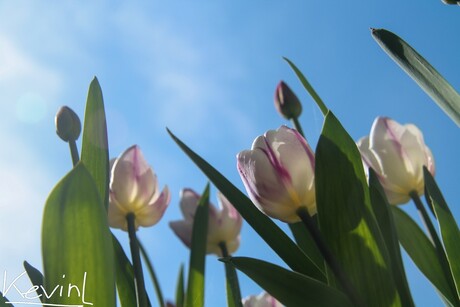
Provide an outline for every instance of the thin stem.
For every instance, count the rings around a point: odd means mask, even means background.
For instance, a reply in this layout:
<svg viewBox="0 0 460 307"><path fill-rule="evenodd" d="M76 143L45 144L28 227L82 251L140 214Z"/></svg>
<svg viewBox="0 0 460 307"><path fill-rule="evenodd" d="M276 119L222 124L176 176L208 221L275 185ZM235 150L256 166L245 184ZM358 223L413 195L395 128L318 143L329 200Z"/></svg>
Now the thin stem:
<svg viewBox="0 0 460 307"><path fill-rule="evenodd" d="M237 306L242 307L242 301L240 288L237 273L235 267L229 263L225 263L225 267L227 280L227 296L228 306ZM222 256L225 258L232 256L228 252L228 250L225 242L220 242L218 245L221 250ZM234 300L232 304L231 298Z"/></svg>
<svg viewBox="0 0 460 307"><path fill-rule="evenodd" d="M71 154L72 160L74 166L78 163L80 158L79 157L78 149L76 145L76 141L75 140L71 140L68 142Z"/></svg>
<svg viewBox="0 0 460 307"><path fill-rule="evenodd" d="M159 304L159 306L165 306L165 302L162 293L157 276L156 275L154 270L153 265L144 247L140 241L138 239L138 242L141 254L147 265L147 268L152 279L154 285L158 300Z"/></svg>
<svg viewBox="0 0 460 307"><path fill-rule="evenodd" d="M299 123L298 117L294 117L291 119L294 126L297 131L305 138L305 136L302 128L300 122Z"/></svg>
<svg viewBox="0 0 460 307"><path fill-rule="evenodd" d="M134 278L135 283L137 306L140 307L148 307L143 274L141 261L140 258L139 247L136 235L135 222L135 217L134 213L128 213L126 217L128 225L128 231L130 242L131 253L132 257L134 273L135 279Z"/></svg>
<svg viewBox="0 0 460 307"><path fill-rule="evenodd" d="M313 219L310 215L305 207L300 207L296 212L310 233L313 239L319 250L323 256L325 261L339 282L343 289L348 295L348 296L355 306L364 306L361 300L358 296L350 281L345 273L330 250L327 246L322 238L321 234Z"/></svg>
<svg viewBox="0 0 460 307"><path fill-rule="evenodd" d="M451 287L453 292L456 293L455 283L452 276L448 260L442 243L432 222L417 192L412 190L409 194L421 216L424 224L428 231L431 240L436 250L440 264L449 283Z"/></svg>

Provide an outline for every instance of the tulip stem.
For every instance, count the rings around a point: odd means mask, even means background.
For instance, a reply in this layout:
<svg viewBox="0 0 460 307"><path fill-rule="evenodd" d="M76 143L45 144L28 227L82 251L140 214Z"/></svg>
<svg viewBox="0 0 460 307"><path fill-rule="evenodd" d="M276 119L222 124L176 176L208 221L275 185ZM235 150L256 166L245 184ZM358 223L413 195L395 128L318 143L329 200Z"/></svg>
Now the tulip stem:
<svg viewBox="0 0 460 307"><path fill-rule="evenodd" d="M300 207L296 212L306 227L322 255L325 261L339 282L343 289L355 306L365 306L357 294L356 290L353 287L351 282L330 250L324 241L318 228L313 219L305 207Z"/></svg>
<svg viewBox="0 0 460 307"><path fill-rule="evenodd" d="M130 245L132 258L134 274L135 278L134 278L136 293L137 307L148 307L143 274L142 267L139 250L139 246L136 235L135 220L135 213L128 213L126 217L128 226L128 232L130 241Z"/></svg>
<svg viewBox="0 0 460 307"><path fill-rule="evenodd" d="M227 285L227 296L228 306L237 306L242 307L242 301L240 288L237 273L235 267L229 263L225 262L225 266ZM222 257L226 258L232 256L228 252L228 250L225 242L221 241L218 245L221 250Z"/></svg>
<svg viewBox="0 0 460 307"><path fill-rule="evenodd" d="M412 190L409 194L411 198L415 204L418 211L427 230L428 230L429 236L436 250L440 264L449 283L454 293L456 293L456 289L454 280L453 280L448 259L447 258L444 248L435 228L417 192Z"/></svg>
<svg viewBox="0 0 460 307"><path fill-rule="evenodd" d="M155 290L159 304L161 307L165 306L163 295L160 286L158 279L154 270L153 265L144 247L140 241L138 239L138 243L143 259L144 259L147 266L147 268L149 272L154 285Z"/></svg>
<svg viewBox="0 0 460 307"><path fill-rule="evenodd" d="M74 166L78 163L80 158L79 159L79 154L77 146L75 140L69 140L68 142L71 154L72 160Z"/></svg>
<svg viewBox="0 0 460 307"><path fill-rule="evenodd" d="M298 119L298 117L294 117L291 119L293 124L295 128L302 136L303 137L305 138L305 136L302 128L300 123Z"/></svg>

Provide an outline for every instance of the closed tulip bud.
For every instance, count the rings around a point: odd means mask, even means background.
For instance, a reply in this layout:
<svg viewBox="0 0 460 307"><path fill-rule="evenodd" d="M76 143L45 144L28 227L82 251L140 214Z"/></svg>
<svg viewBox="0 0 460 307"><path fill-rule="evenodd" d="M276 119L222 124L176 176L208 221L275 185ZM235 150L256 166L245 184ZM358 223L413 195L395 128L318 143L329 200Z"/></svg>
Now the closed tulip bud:
<svg viewBox="0 0 460 307"><path fill-rule="evenodd" d="M76 141L79 137L81 132L81 123L79 118L77 114L70 108L66 106L62 106L58 111L55 117L56 132L59 137L66 142L72 141Z"/></svg>
<svg viewBox="0 0 460 307"><path fill-rule="evenodd" d="M252 145L252 149L240 152L237 156L237 167L250 198L259 209L267 215L285 222L292 223L301 221L296 212L301 207L306 207L311 216L316 213L316 203L314 174L315 164L314 154L307 142L296 130L283 126L276 131L271 130L256 138Z"/></svg>
<svg viewBox="0 0 460 307"><path fill-rule="evenodd" d="M415 192L419 195L423 195L424 191L423 165L427 167L431 174L434 174L435 170L434 158L429 148L425 145L423 136L421 132L415 125L411 124L402 125L391 119L384 117L379 117L375 119L370 132L370 135L359 140L357 144L363 158L363 162L367 167L371 167L375 170L384 189L389 203L393 205L407 203L410 199L409 193Z"/></svg>
<svg viewBox="0 0 460 307"><path fill-rule="evenodd" d="M260 295L256 296L252 295L247 297L243 299L243 307L283 307L283 305L273 297L269 294L263 291Z"/></svg>
<svg viewBox="0 0 460 307"><path fill-rule="evenodd" d="M223 256L219 243L225 243L228 253L232 254L238 249L240 242L240 232L242 225L242 217L226 198L220 193L218 193L218 200L220 209L218 211L211 203L209 207L208 229L206 248L206 254L215 254L219 256ZM195 213L198 206L200 195L190 189L185 189L181 191L180 202L180 206L184 219L170 222L170 226L174 232L187 247L191 247L191 239Z"/></svg>
<svg viewBox="0 0 460 307"><path fill-rule="evenodd" d="M275 106L278 111L284 118L289 119L295 118L299 117L302 111L302 106L299 100L292 90L291 90L287 84L282 81L280 81L276 88L274 100Z"/></svg>
<svg viewBox="0 0 460 307"><path fill-rule="evenodd" d="M133 213L135 217L135 226L136 230L140 226L147 227L152 226L160 220L164 213L170 201L170 194L167 186L160 192L158 185L157 177L150 166L147 163L139 147L136 145L129 148L118 157L112 164L111 173L109 197L108 220L111 227L123 229L127 232L127 222L126 217L129 213Z"/></svg>

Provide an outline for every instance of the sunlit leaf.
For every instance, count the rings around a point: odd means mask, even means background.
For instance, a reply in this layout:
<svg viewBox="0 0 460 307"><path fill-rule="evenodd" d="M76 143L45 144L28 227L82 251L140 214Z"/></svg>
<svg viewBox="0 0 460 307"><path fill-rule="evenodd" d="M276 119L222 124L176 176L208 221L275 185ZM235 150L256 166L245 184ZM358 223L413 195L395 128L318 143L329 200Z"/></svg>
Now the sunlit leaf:
<svg viewBox="0 0 460 307"><path fill-rule="evenodd" d="M393 275L401 300L402 306L414 306L414 304L406 277L403 263L395 224L390 205L387 200L383 189L374 170L371 168L369 171L369 188L372 208L385 242L389 255Z"/></svg>
<svg viewBox="0 0 460 307"><path fill-rule="evenodd" d="M86 303L91 303L95 306L108 307L115 307L115 280L113 246L107 219L107 215L92 177L81 161L76 167L58 183L49 196L46 202L42 226L42 250L45 288L48 294L47 303L80 305ZM63 285L67 290L63 296L58 295L52 290L58 285Z"/></svg>
<svg viewBox="0 0 460 307"><path fill-rule="evenodd" d="M116 237L112 233L112 238L113 242L115 258L116 278L116 282L118 294L119 299L122 307L136 306L136 294L134 282L134 274L132 265L126 255L122 247Z"/></svg>
<svg viewBox="0 0 460 307"><path fill-rule="evenodd" d="M207 238L208 222L209 202L209 185L208 183L198 203L194 218L192 234L189 269L188 277L187 290L185 300L185 307L200 307L204 306L204 297L205 265Z"/></svg>
<svg viewBox="0 0 460 307"><path fill-rule="evenodd" d="M84 123L81 155L81 159L94 179L100 196L106 209L108 205L109 167L109 158L106 119L102 92L97 78L94 78L90 85L87 98Z"/></svg>
<svg viewBox="0 0 460 307"><path fill-rule="evenodd" d="M389 56L417 83L444 111L456 124L460 126L460 95L424 58L405 41L393 33L384 29L372 29L372 34L374 38Z"/></svg>
<svg viewBox="0 0 460 307"><path fill-rule="evenodd" d="M364 172L360 153L355 143L332 113L328 111L316 151L316 166L315 170L316 186L316 195L319 225L325 240L358 293L360 298L366 306L400 306L401 302L393 279L391 269L388 264L388 254L381 234L372 212L366 177Z"/></svg>
<svg viewBox="0 0 460 307"><path fill-rule="evenodd" d="M424 166L424 177L426 189L427 192L435 211L443 241L444 247L451 273L455 283L457 295L457 299L459 295L460 281L460 232L457 224L442 194L430 172Z"/></svg>
<svg viewBox="0 0 460 307"><path fill-rule="evenodd" d="M245 195L207 162L193 151L173 134L168 129L168 132L177 144L202 171L217 188L233 205L239 212L246 221L275 252L294 270L316 279L324 281L325 277L320 268L318 268L312 260L308 258L294 242L269 218L258 210L249 198Z"/></svg>
<svg viewBox="0 0 460 307"><path fill-rule="evenodd" d="M391 207L394 218L399 240L402 245L412 260L419 269L436 288L442 296L454 306L460 306L455 304L456 298L449 285L444 275L437 256L437 253L433 244L410 216L402 210L395 206Z"/></svg>
<svg viewBox="0 0 460 307"><path fill-rule="evenodd" d="M325 306L331 307L335 306L340 307L353 306L348 299L343 293L323 283L299 273L290 271L270 263L256 259L241 257L233 257L231 258L224 258L223 261L229 262L248 276L273 296L286 306L316 306L320 307Z"/></svg>

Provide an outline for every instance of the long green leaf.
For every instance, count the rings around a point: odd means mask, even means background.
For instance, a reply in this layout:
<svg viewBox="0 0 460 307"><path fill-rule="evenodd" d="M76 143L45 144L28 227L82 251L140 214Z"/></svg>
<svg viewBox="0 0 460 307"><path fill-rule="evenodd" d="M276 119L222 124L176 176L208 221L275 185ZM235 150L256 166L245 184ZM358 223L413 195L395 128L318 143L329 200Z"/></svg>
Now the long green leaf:
<svg viewBox="0 0 460 307"><path fill-rule="evenodd" d="M180 267L177 281L176 290L176 299L175 306L178 307L183 307L184 305L185 288L184 285L184 267L183 263Z"/></svg>
<svg viewBox="0 0 460 307"><path fill-rule="evenodd" d="M217 188L221 192L223 193L246 221L275 252L294 270L321 281L325 281L325 276L312 260L308 258L294 242L269 218L258 210L249 198L245 195L214 168L202 158L193 151L173 134L168 129L168 133L179 146L202 171Z"/></svg>
<svg viewBox="0 0 460 307"><path fill-rule="evenodd" d="M14 306L4 295L0 290L0 306L3 307L3 306L14 307Z"/></svg>
<svg viewBox="0 0 460 307"><path fill-rule="evenodd" d="M374 170L371 168L369 171L369 188L372 208L385 242L389 254L391 267L393 275L401 300L402 306L414 306L414 304L405 273L395 224L391 210L383 189Z"/></svg>
<svg viewBox="0 0 460 307"><path fill-rule="evenodd" d="M134 282L134 275L133 268L122 247L117 238L112 234L112 238L114 250L115 257L116 279L116 283L118 292L118 296L121 303L121 306L125 307L136 306L136 294Z"/></svg>
<svg viewBox="0 0 460 307"><path fill-rule="evenodd" d="M140 241L138 241L139 247L143 258L147 266L147 268L151 277L157 297L159 305L161 307L165 306L165 303L163 294L160 285L159 281L154 270L153 265L143 245Z"/></svg>
<svg viewBox="0 0 460 307"><path fill-rule="evenodd" d="M426 190L433 206L435 211L443 241L445 251L452 276L456 286L457 298L459 297L460 289L460 243L460 232L457 224L439 188L430 172L424 166L424 177Z"/></svg>
<svg viewBox="0 0 460 307"><path fill-rule="evenodd" d="M328 111L316 151L316 165L315 170L316 194L319 224L325 240L343 268L365 305L370 306L401 306L400 298L395 286L391 270L388 263L388 254L376 222L371 210L370 199L366 180L359 151L355 143L332 113Z"/></svg>
<svg viewBox="0 0 460 307"><path fill-rule="evenodd" d="M292 233L297 244L303 251L315 264L325 275L326 275L324 265L325 265L323 256L321 254L317 246L305 226L301 221L296 223L290 223L289 227Z"/></svg>
<svg viewBox="0 0 460 307"><path fill-rule="evenodd" d="M185 307L200 307L204 306L204 297L205 265L207 238L208 222L209 208L209 185L208 183L199 201L195 214L193 225L190 258L188 279L186 296L185 301Z"/></svg>
<svg viewBox="0 0 460 307"><path fill-rule="evenodd" d="M97 78L94 78L90 85L86 105L82 145L81 158L90 173L93 177L102 200L105 207L107 210L108 204L109 168L109 162L108 143L106 121L102 92Z"/></svg>
<svg viewBox="0 0 460 307"><path fill-rule="evenodd" d="M384 29L372 29L372 35L377 42L392 59L439 105L439 107L460 127L460 95L421 55L406 42L398 36L391 32Z"/></svg>
<svg viewBox="0 0 460 307"><path fill-rule="evenodd" d="M48 295L45 295L46 302L56 304L76 304L93 303L94 306L109 307L115 306L115 280L113 246L108 225L107 216L92 176L81 161L76 167L58 183L49 196L46 202L42 226L42 250L45 288ZM62 296L52 292L58 284L66 288Z"/></svg>
<svg viewBox="0 0 460 307"><path fill-rule="evenodd" d="M459 306L455 304L456 298L449 285L444 275L437 256L437 253L433 244L412 218L411 218L402 210L395 206L391 207L394 218L399 240L402 245L412 260L419 269L436 288L440 294L445 300L449 301L452 306Z"/></svg>
<svg viewBox="0 0 460 307"><path fill-rule="evenodd" d="M317 306L319 307L326 306L330 307L335 306L340 307L353 306L348 299L343 293L321 282L299 273L290 271L270 263L261 260L244 257L223 258L222 261L229 262L248 276L283 304L287 306Z"/></svg>
<svg viewBox="0 0 460 307"><path fill-rule="evenodd" d="M44 301L44 294L42 288L39 287L43 285L44 285L43 280L43 276L41 272L26 261L24 261L23 265L33 285L38 287L36 290L37 294L42 302Z"/></svg>

